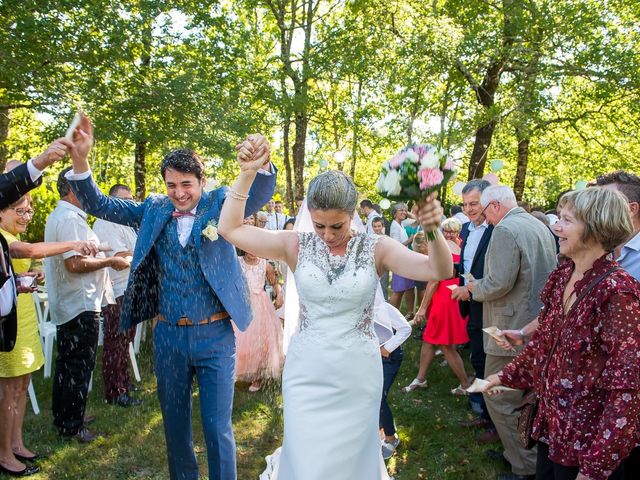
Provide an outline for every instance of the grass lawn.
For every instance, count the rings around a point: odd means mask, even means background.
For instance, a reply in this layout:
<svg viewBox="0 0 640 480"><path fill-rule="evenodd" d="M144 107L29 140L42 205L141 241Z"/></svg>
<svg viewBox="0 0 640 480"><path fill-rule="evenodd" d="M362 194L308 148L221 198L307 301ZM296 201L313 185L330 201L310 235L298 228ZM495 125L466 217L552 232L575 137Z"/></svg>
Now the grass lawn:
<svg viewBox="0 0 640 480"><path fill-rule="evenodd" d="M99 362L94 374L94 390L89 394L88 413L98 416L91 429L107 433L106 437L88 445L60 440L53 426L50 405L52 379L44 379L41 370L34 375L34 384L42 413L35 417L28 402L24 430L26 446L37 452L47 454L48 458L40 463L42 471L32 479L168 479L162 422L152 368L150 342L146 340L138 357L142 378L137 396L145 401L141 407L127 409L106 404L103 399L103 384ZM389 472L398 480L435 479L492 479L505 467L486 458L484 454L485 447L475 441L480 431L459 427L457 421L471 417L466 398L454 397L448 392L458 383L450 370L437 364L443 357L437 357L428 377L430 388L406 394L399 391L400 387L409 383L416 373L420 342L410 338L405 345L405 359L390 398L401 440L398 452L388 463ZM247 393L247 384L237 384L234 411L234 430L236 435L239 480L256 480L264 465L264 457L281 444L282 422L280 388L275 384L256 394ZM197 394L194 403L194 423L196 452L201 468L201 478L207 478L206 456L200 422Z"/></svg>

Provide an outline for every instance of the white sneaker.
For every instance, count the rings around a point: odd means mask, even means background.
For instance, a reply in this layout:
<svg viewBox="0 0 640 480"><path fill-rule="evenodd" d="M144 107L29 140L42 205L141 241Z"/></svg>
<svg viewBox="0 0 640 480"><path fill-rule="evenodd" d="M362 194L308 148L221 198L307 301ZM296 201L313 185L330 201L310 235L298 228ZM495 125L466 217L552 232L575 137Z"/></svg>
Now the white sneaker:
<svg viewBox="0 0 640 480"><path fill-rule="evenodd" d="M400 442L400 438L396 436L394 440L392 442L388 442L384 441L382 445L382 454L384 461L392 457L395 452Z"/></svg>
<svg viewBox="0 0 640 480"><path fill-rule="evenodd" d="M418 388L427 388L428 386L426 378L423 382L419 381L419 379L415 378L409 385L402 388L402 391L406 393L412 392Z"/></svg>

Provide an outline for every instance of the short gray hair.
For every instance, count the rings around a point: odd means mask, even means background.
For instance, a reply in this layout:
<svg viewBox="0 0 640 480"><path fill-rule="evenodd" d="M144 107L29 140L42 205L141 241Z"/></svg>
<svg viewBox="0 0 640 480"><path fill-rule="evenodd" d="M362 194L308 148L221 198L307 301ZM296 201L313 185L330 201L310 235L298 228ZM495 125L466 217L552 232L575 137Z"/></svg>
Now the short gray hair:
<svg viewBox="0 0 640 480"><path fill-rule="evenodd" d="M339 210L350 214L354 214L357 204L357 190L353 181L348 175L341 171L331 170L320 174L311 181L308 188L307 197L308 208L311 210Z"/></svg>
<svg viewBox="0 0 640 480"><path fill-rule="evenodd" d="M408 208L407 204L400 202L394 204L391 211L391 215L392 219L394 219L398 210L405 209L403 210L408 210Z"/></svg>
<svg viewBox="0 0 640 480"><path fill-rule="evenodd" d="M481 193L486 189L492 185L487 180L481 179L473 179L466 183L461 192L463 196L474 190L479 191Z"/></svg>
<svg viewBox="0 0 640 480"><path fill-rule="evenodd" d="M510 187L503 185L496 185L486 188L482 193L480 202L483 207L486 206L493 201L496 201L508 208L514 208L518 206L514 192Z"/></svg>

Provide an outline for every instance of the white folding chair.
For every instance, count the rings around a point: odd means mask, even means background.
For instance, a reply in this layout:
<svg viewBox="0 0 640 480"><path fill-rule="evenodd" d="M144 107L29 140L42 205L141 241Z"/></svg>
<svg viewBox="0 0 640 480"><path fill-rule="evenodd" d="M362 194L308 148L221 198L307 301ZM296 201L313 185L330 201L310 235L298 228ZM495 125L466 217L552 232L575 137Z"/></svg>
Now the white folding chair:
<svg viewBox="0 0 640 480"><path fill-rule="evenodd" d="M35 307L40 337L45 359L44 370L44 377L47 378L51 377L53 357L53 347L56 337L56 326L49 321L49 312L48 297L46 292L36 291L32 293L32 295Z"/></svg>
<svg viewBox="0 0 640 480"><path fill-rule="evenodd" d="M31 380L28 388L28 392L33 411L35 415L39 415L40 411L32 381Z"/></svg>

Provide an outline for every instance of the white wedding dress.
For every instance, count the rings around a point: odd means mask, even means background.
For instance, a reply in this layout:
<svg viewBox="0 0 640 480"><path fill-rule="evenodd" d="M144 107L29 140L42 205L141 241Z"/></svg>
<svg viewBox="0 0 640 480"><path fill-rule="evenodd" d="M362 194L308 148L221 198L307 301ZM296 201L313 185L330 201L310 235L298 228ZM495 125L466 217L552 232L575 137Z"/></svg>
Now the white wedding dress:
<svg viewBox="0 0 640 480"><path fill-rule="evenodd" d="M358 233L349 241L345 256L331 256L327 245L314 233L299 233L299 252L295 278L300 304L300 331L292 339L288 349L283 375L284 421L284 438L282 447L267 459L267 468L259 480L385 480L389 478L382 457L378 425L383 378L379 344L374 332L372 314L378 278L374 256L376 236Z"/></svg>

